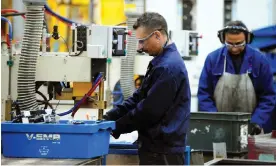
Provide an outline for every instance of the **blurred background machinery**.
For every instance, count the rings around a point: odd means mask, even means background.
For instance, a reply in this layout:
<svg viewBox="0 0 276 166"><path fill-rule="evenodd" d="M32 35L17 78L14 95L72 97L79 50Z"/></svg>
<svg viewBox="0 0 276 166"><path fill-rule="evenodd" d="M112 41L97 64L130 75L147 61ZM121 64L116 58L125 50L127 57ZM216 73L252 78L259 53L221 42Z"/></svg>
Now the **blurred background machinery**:
<svg viewBox="0 0 276 166"><path fill-rule="evenodd" d="M79 110L74 119L85 119L89 118L100 119L104 111L115 105L119 104L137 88L142 81L148 62L153 58L145 55L136 54L137 42L135 38L135 32L130 32L132 25L138 16L147 11L155 11L163 15L167 21L170 32L170 37L176 44L185 62L189 73L192 95L192 112L197 112L197 100L196 95L199 74L207 54L221 45L216 37L217 30L222 28L230 20L242 20L252 29L255 36L252 46L266 54L273 70L276 74L275 50L276 32L276 3L272 0L216 0L212 3L205 0L171 0L169 4L167 0L57 0L48 0L43 17L41 11L36 14L40 17L39 25L43 27L36 67L36 82L35 86L36 100L32 97L43 109L54 108L57 114L64 115L60 119L68 119L72 113ZM3 17L1 24L2 68L2 89L2 120L11 118L9 111L18 109L14 104L17 97L17 77L23 78L17 74L20 58L16 55L21 55L22 50L27 55L26 49L34 42L28 41L28 45L22 46L25 23L29 21L26 17L28 10L21 0L12 0L10 1L1 1L2 9L1 13ZM200 119L202 115L193 114L194 121ZM21 88L20 95L26 98L25 89ZM98 76L102 76L105 81L98 82ZM228 146L240 143L228 141ZM27 33L25 34L37 38L34 34ZM274 73L275 86L276 89L276 77ZM27 69L34 69L33 65ZM221 123L226 124L222 118ZM24 79L18 80L22 83ZM208 146L209 150L213 148ZM98 83L99 87L95 88Z"/></svg>

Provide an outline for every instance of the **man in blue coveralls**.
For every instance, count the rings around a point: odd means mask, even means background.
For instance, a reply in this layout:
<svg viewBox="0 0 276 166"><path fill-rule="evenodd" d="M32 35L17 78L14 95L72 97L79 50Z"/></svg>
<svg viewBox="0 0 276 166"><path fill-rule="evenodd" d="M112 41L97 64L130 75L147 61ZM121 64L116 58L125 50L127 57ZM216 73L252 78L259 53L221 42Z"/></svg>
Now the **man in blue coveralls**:
<svg viewBox="0 0 276 166"><path fill-rule="evenodd" d="M117 138L124 133L129 133L136 130L138 131L139 155L140 165L184 165L184 154L186 146L186 137L188 130L190 115L190 108L191 96L187 70L175 44L169 41L167 24L165 19L158 13L149 12L143 14L136 22L133 26L139 43L139 52L145 52L154 57L150 63L142 84L138 90L133 93L133 95L123 102L123 104L117 106L105 114L103 119L116 121L116 127L112 135Z"/></svg>
<svg viewBox="0 0 276 166"><path fill-rule="evenodd" d="M198 95L199 107L200 111L213 112L245 112L252 113L251 123L253 124L253 128L251 134L252 135L260 134L263 128L271 117L272 112L275 105L276 95L273 88L273 76L271 68L267 59L262 53L254 49L247 44L251 42L253 38L253 36L248 30L246 26L240 21L234 21L229 23L226 27L218 32L218 36L221 42L226 45L210 53L207 57L200 77Z"/></svg>

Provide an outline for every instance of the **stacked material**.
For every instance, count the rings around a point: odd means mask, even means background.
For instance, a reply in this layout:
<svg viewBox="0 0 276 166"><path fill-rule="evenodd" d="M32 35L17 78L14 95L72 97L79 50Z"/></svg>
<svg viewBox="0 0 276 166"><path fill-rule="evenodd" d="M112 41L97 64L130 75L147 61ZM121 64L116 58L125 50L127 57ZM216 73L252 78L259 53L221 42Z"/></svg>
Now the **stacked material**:
<svg viewBox="0 0 276 166"><path fill-rule="evenodd" d="M250 159L266 161L276 161L276 139L275 134L276 136L276 131L271 132L273 133L268 134L253 136L249 136L248 139L248 158Z"/></svg>

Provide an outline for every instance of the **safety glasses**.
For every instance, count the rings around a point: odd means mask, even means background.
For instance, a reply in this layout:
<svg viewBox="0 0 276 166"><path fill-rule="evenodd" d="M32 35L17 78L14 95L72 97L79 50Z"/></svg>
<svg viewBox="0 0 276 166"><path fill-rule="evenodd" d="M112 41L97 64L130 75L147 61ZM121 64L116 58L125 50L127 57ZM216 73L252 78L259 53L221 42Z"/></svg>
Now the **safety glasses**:
<svg viewBox="0 0 276 166"><path fill-rule="evenodd" d="M154 33L158 31L162 31L164 29L157 29L144 38L140 39L138 39L138 43L143 45L145 41L149 39ZM167 33L166 30L165 32Z"/></svg>
<svg viewBox="0 0 276 166"><path fill-rule="evenodd" d="M225 45L228 47L232 47L230 48L235 47L237 48L244 47L246 43L244 40L243 42L235 43L236 44L225 42Z"/></svg>
<svg viewBox="0 0 276 166"><path fill-rule="evenodd" d="M139 44L144 44L144 42L150 38L156 31L153 32L149 34L149 35L144 38L140 39L138 39Z"/></svg>

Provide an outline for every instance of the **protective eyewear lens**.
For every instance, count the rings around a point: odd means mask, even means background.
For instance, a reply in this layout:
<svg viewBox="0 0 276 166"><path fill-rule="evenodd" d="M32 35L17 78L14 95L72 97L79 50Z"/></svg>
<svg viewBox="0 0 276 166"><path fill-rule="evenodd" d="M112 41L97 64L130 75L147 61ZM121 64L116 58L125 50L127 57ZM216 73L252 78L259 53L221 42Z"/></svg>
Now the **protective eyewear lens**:
<svg viewBox="0 0 276 166"><path fill-rule="evenodd" d="M234 44L226 42L225 43L226 46L229 47L244 47L246 43L245 41L243 42L238 44Z"/></svg>
<svg viewBox="0 0 276 166"><path fill-rule="evenodd" d="M138 39L138 43L140 44L144 44L144 42L150 38L155 32L155 31L149 34L149 35L144 38L140 39Z"/></svg>

